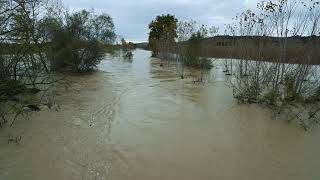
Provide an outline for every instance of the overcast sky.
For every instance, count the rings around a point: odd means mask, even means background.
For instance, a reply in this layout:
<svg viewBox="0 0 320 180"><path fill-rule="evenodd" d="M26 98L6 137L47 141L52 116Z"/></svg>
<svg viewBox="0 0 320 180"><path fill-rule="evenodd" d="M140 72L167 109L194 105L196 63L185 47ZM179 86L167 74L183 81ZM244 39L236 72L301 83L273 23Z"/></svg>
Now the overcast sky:
<svg viewBox="0 0 320 180"><path fill-rule="evenodd" d="M238 13L249 8L255 8L257 3L259 0L63 0L63 3L71 10L88 9L93 8L97 12L104 12L110 14L114 20L116 28L116 33L122 36L127 40L135 42L140 42L147 41L148 33L148 24L158 15L170 13L175 15L180 20L188 20L192 19L197 21L200 23L208 25L215 25L223 29L224 24L230 23L231 19Z"/></svg>

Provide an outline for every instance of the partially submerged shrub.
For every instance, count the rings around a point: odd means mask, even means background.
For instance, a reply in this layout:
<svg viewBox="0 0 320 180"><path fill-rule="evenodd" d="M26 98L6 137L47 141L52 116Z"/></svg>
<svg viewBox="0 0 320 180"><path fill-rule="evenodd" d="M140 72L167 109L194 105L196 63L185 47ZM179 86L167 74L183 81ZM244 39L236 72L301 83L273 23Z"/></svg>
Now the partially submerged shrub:
<svg viewBox="0 0 320 180"><path fill-rule="evenodd" d="M92 71L100 62L104 56L104 50L99 43L100 42L94 41L86 42L87 46L80 50L79 54L81 54L80 58L74 59L79 62L77 62L78 66L76 67L74 67L78 69L78 71L85 72Z"/></svg>
<svg viewBox="0 0 320 180"><path fill-rule="evenodd" d="M258 90L253 86L248 86L244 85L244 86L239 87L235 89L234 90L234 97L239 101L245 103L256 103L260 97L259 90Z"/></svg>
<svg viewBox="0 0 320 180"><path fill-rule="evenodd" d="M27 89L25 85L21 84L19 81L13 80L2 80L4 81L0 81L0 96L3 101L6 100L10 99L14 96L21 93L26 92Z"/></svg>
<svg viewBox="0 0 320 180"><path fill-rule="evenodd" d="M133 55L134 54L130 51L129 51L125 53L123 57L127 59L132 59Z"/></svg>
<svg viewBox="0 0 320 180"><path fill-rule="evenodd" d="M296 100L297 96L296 90L295 87L296 80L295 80L294 76L290 75L291 74L286 74L284 80L284 99L287 101L292 101Z"/></svg>
<svg viewBox="0 0 320 180"><path fill-rule="evenodd" d="M279 101L280 97L279 91L278 93L277 91L272 89L273 90L271 90L263 95L261 99L260 97L260 102L263 103L264 103L271 106L276 106L278 101Z"/></svg>
<svg viewBox="0 0 320 180"><path fill-rule="evenodd" d="M186 66L202 69L211 69L213 66L212 61L210 59L199 57L195 57L191 58L187 58L183 61L182 61L185 66Z"/></svg>
<svg viewBox="0 0 320 180"><path fill-rule="evenodd" d="M319 34L318 30L320 17L319 14L320 4L311 0L286 0L282 1L275 0L263 1L257 5L258 9L253 11L247 10L235 18L236 21L227 27L227 33L235 39L240 36L254 39L259 36L255 45L248 43L248 41L237 41L236 43L240 50L240 56L243 59L251 59L252 61L246 60L242 60L233 67L231 66L233 76L231 84L235 92L235 97L241 101L247 100L251 98L258 98L258 102L262 104L266 104L279 115L285 114L289 116L294 113L294 117L288 119L298 119L299 124L306 129L312 124L312 118L308 117L308 111L315 112L319 112L319 108L312 108L319 106L319 96L320 92L319 85L319 67L311 65L312 60L316 59L314 51L318 48L317 44L309 43L302 43L296 44L291 40L301 36L309 36L304 39L312 39L317 42L315 37ZM270 45L275 47L271 53L273 58L264 57L264 51L269 51ZM293 46L302 50L291 55L289 49ZM270 36L274 40L271 45L263 39ZM283 62L299 62L299 64L287 64ZM271 63L264 62L261 60L270 61ZM255 89L261 91L256 93ZM244 78L245 75L249 77Z"/></svg>
<svg viewBox="0 0 320 180"><path fill-rule="evenodd" d="M83 10L79 12L66 16L66 24L55 25L52 30L52 39L48 53L48 57L51 63L51 70L81 72L85 72L93 70L100 62L103 57L106 50L111 48L105 45L113 42L115 36L114 32L114 26L111 17L104 15L95 15L94 13ZM101 27L102 23L106 26ZM97 24L98 20L101 24Z"/></svg>
<svg viewBox="0 0 320 180"><path fill-rule="evenodd" d="M187 42L187 49L184 56L184 60L182 61L184 65L193 67L197 68L206 69L211 69L213 65L212 66L212 61L207 59L208 58L201 57L201 49L203 48L201 42L204 37L204 36L199 30L197 33L193 33L190 38Z"/></svg>
<svg viewBox="0 0 320 180"><path fill-rule="evenodd" d="M1 22L0 27L0 119L0 125L8 119L13 121L25 111L38 111L40 104L52 107L53 100L51 88L53 84L57 82L60 76L52 76L52 70L63 70L80 72L89 71L95 68L104 55L105 50L110 49L110 44L114 42L115 37L113 20L109 15L103 14L96 15L94 12L85 10L71 14L63 8L61 4L55 1L37 0L6 0L0 2L0 18ZM34 95L41 92L39 95Z"/></svg>
<svg viewBox="0 0 320 180"><path fill-rule="evenodd" d="M52 68L52 70L64 71L81 72L87 72L93 70L100 62L103 57L105 52L103 47L96 41L91 41L89 42L83 42L81 46L77 45L77 42L71 43L66 46L68 47L63 47L55 52L49 56L51 62Z"/></svg>

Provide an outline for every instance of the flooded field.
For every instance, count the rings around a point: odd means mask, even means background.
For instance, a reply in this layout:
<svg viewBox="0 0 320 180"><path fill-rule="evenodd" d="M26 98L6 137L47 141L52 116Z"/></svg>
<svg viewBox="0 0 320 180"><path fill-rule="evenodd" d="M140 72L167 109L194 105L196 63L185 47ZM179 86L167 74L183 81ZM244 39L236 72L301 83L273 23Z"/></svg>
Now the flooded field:
<svg viewBox="0 0 320 180"><path fill-rule="evenodd" d="M7 180L161 180L258 180L299 180L303 179L316 180L320 178L320 159L318 155L320 148L320 131L316 128L309 132L299 129L296 125L272 118L271 112L256 105L239 105L232 96L232 89L227 86L224 79L223 64L216 63L207 84L192 83L192 78L179 79L173 67L160 67L159 60L150 58L150 52L136 49L132 62L121 58L106 57L99 66L99 72L83 76L68 76L68 87L62 84L58 86L56 100L60 107L58 111L46 110L32 114L28 120L18 120L13 128L0 130L0 180ZM8 143L8 136L23 136L20 144Z"/></svg>

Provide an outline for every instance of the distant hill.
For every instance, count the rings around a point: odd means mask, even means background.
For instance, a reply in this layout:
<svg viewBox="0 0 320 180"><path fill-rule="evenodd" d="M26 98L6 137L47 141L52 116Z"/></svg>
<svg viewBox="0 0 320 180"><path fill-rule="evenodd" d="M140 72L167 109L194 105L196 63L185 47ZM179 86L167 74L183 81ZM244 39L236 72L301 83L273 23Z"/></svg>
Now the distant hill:
<svg viewBox="0 0 320 180"><path fill-rule="evenodd" d="M228 58L248 59L248 58L252 59L270 61L276 61L279 56L280 58L281 48L279 47L286 47L286 54L282 61L293 63L300 63L301 59L306 59L305 56L308 56L308 63L316 64L320 64L320 37L318 36L301 37L299 36L284 38L273 37L263 36L215 36L217 37L207 38L202 41L202 55L207 57Z"/></svg>
<svg viewBox="0 0 320 180"><path fill-rule="evenodd" d="M135 48L138 48L147 50L151 49L149 48L149 44L146 42L142 42L144 43L136 43L134 44Z"/></svg>
<svg viewBox="0 0 320 180"><path fill-rule="evenodd" d="M308 63L315 64L320 64L320 36L313 36L305 37L297 36L285 38L272 37L266 36L214 36L216 37L207 38L202 40L202 56L206 57L221 58L251 59L269 61L276 61L280 55L280 47L286 46L287 51L286 55L283 59L284 62L295 63L300 63L301 59L307 59L304 57L308 56ZM135 44L136 48L140 48L148 50L150 49L147 43L139 43ZM181 43L185 45L185 42Z"/></svg>

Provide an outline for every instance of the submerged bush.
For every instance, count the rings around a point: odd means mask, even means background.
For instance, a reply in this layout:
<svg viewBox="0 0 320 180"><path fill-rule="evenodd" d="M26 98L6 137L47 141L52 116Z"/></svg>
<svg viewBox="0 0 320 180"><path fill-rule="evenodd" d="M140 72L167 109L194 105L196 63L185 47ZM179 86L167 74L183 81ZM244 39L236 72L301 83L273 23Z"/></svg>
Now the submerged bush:
<svg viewBox="0 0 320 180"><path fill-rule="evenodd" d="M183 65L196 68L205 69L211 69L213 66L212 61L209 59L202 57L201 58L202 45L202 41L205 36L199 31L197 32L192 34L190 38L186 43L186 50L181 53L180 54L180 61L181 61Z"/></svg>
<svg viewBox="0 0 320 180"><path fill-rule="evenodd" d="M127 52L122 56L127 59L132 59L133 55L134 54L130 51Z"/></svg>
<svg viewBox="0 0 320 180"><path fill-rule="evenodd" d="M20 94L26 91L26 86L22 84L18 81L14 80L4 80L0 81L0 97L2 97L2 100L9 99L14 96L18 94Z"/></svg>
<svg viewBox="0 0 320 180"><path fill-rule="evenodd" d="M191 58L186 58L186 59L182 61L185 66L197 68L202 69L211 69L213 66L212 61L210 59L199 57L195 57Z"/></svg>
<svg viewBox="0 0 320 180"><path fill-rule="evenodd" d="M316 59L313 51L319 47L314 43L300 43L300 47L295 48L304 50L296 54L290 54L290 49L294 44L290 39L296 37L306 36L311 39L319 35L318 29L320 20L320 3L312 0L287 0L283 1L273 0L260 2L255 11L248 10L236 17L234 23L227 26L227 34L236 38L240 36L251 37L261 37L257 39L256 48L253 48L247 41L238 41L237 45L241 50L240 57L251 60L240 60L239 63L231 64L231 72L234 76L231 79L231 85L235 92L235 96L239 101L243 102L247 99L257 98L259 103L268 105L269 108L275 110L276 114L290 117L288 121L297 120L301 126L305 129L318 119L320 110L319 105L320 84L319 77L319 66L311 65L312 59ZM270 48L270 44L265 42L262 37L268 37L269 36L273 38L275 47L273 51L273 58L269 59L262 54ZM282 62L299 62L299 64L287 64ZM254 87L260 90L258 94L253 91ZM312 112L309 118L307 114L309 111ZM252 51L256 51L257 55L253 55ZM271 61L269 64L262 60Z"/></svg>
<svg viewBox="0 0 320 180"><path fill-rule="evenodd" d="M278 93L276 90L270 90L269 92L265 93L262 97L261 99L260 97L260 102L271 106L276 106L278 101L279 101L280 97L279 91Z"/></svg>
<svg viewBox="0 0 320 180"><path fill-rule="evenodd" d="M103 46L97 41L83 42L74 41L70 42L64 46L59 46L59 48L53 51L48 54L50 59L51 65L52 70L59 71L85 72L91 71L99 64L101 60L104 56L105 50Z"/></svg>
<svg viewBox="0 0 320 180"><path fill-rule="evenodd" d="M53 27L52 32L52 39L48 53L48 57L50 61L52 70L62 71L85 72L93 70L100 62L104 55L107 49L105 45L113 42L115 37L114 30L114 25L112 19L107 15L103 14L98 16L91 12L83 10L82 11L66 16L66 24L60 24ZM98 22L102 24L97 24Z"/></svg>
<svg viewBox="0 0 320 180"><path fill-rule="evenodd" d="M73 13L69 13L58 1L34 0L1 0L0 3L0 107L0 126L9 119L13 121L29 110L39 110L38 105L44 105L51 109L53 101L51 86L60 80L60 76L53 76L52 70L61 71L85 72L93 70L103 57L105 52L114 41L115 37L113 20L108 14L96 14L92 11L85 10Z"/></svg>

